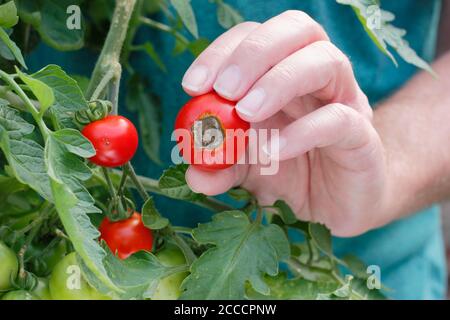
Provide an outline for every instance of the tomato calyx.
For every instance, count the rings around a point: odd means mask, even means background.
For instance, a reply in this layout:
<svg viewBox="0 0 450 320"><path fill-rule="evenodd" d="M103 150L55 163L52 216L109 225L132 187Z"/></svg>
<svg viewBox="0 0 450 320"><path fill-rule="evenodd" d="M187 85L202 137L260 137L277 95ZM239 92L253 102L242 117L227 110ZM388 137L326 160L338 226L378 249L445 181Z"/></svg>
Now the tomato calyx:
<svg viewBox="0 0 450 320"><path fill-rule="evenodd" d="M81 126L83 126L95 121L100 120L104 118L108 115L112 108L112 103L107 100L96 99L98 100L89 101L87 109L76 111L74 117L76 122Z"/></svg>

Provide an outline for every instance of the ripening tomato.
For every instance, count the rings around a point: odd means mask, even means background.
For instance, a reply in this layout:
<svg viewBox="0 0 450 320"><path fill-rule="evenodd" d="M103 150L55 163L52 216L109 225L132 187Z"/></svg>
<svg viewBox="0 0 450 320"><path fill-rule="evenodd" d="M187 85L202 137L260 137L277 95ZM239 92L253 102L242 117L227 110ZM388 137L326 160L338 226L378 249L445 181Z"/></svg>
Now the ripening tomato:
<svg viewBox="0 0 450 320"><path fill-rule="evenodd" d="M123 116L110 115L102 119L95 121L87 125L83 128L82 133L92 144L96 151L96 155L89 159L89 160L98 165L105 167L117 167L123 165L133 158L138 146L138 133L133 123Z"/></svg>
<svg viewBox="0 0 450 320"><path fill-rule="evenodd" d="M221 97L214 92L212 92L196 97L186 103L179 112L175 124L175 134L181 154L188 163L200 168L212 170L224 169L237 163L240 158L245 154L248 142L247 130L250 128L250 124L239 117L235 109L235 102L229 101Z"/></svg>
<svg viewBox="0 0 450 320"><path fill-rule="evenodd" d="M125 259L134 253L142 250L151 251L153 244L153 234L151 230L144 226L140 213L134 212L130 218L112 223L106 216L102 222L99 228L101 234L100 238L105 241L112 252L117 254L120 259Z"/></svg>
<svg viewBox="0 0 450 320"><path fill-rule="evenodd" d="M4 243L0 241L0 291L9 289L11 286L11 280L15 278L17 274L19 265L18 266L18 261L15 253L8 247Z"/></svg>

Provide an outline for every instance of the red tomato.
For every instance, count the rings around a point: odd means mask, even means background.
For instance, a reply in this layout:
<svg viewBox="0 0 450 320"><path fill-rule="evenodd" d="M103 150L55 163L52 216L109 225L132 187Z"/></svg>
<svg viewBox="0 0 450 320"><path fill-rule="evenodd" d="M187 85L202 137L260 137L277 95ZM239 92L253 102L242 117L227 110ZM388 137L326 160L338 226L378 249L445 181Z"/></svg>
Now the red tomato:
<svg viewBox="0 0 450 320"><path fill-rule="evenodd" d="M96 151L96 155L88 160L98 165L106 167L116 167L121 166L128 162L134 155L138 146L138 133L133 123L123 116L110 115L102 119L95 121L87 125L83 128L82 133L93 145Z"/></svg>
<svg viewBox="0 0 450 320"><path fill-rule="evenodd" d="M104 218L99 228L101 234L100 238L105 241L112 252L117 254L120 259L125 259L134 253L142 250L151 251L153 244L153 236L152 231L144 226L140 213L134 212L132 216L128 219L115 222L111 222L108 218Z"/></svg>
<svg viewBox="0 0 450 320"><path fill-rule="evenodd" d="M235 102L229 101L221 97L213 91L212 92L193 98L184 105L179 112L175 124L175 134L181 154L188 163L200 168L213 170L224 169L229 167L236 163L244 155L248 142L247 130L250 128L250 124L239 117L235 109Z"/></svg>

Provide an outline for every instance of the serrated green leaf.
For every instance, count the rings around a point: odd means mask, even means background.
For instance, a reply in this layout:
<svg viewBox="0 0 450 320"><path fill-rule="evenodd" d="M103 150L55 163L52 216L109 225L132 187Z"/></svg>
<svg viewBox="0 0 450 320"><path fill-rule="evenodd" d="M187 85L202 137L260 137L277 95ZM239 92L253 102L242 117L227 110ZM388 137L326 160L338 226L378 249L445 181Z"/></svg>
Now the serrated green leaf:
<svg viewBox="0 0 450 320"><path fill-rule="evenodd" d="M84 158L89 158L95 156L96 152L93 146L90 141L83 136L78 130L72 129L62 129L52 133L52 137L63 144L64 144L68 151L74 154Z"/></svg>
<svg viewBox="0 0 450 320"><path fill-rule="evenodd" d="M104 286L115 292L122 292L112 281L107 273L103 263L106 253L100 246L96 240L100 234L98 230L93 226L87 214L89 212L83 207L79 205L79 200L66 184L62 183L55 179L51 179L52 192L55 200L54 203L61 221L76 251L80 256L87 267Z"/></svg>
<svg viewBox="0 0 450 320"><path fill-rule="evenodd" d="M79 157L71 152L74 151L80 152L72 145L66 143L70 140L60 132L51 132L47 138L45 150L45 163L50 181L55 207L66 232L70 238L73 245L76 251L81 257L88 268L104 286L115 292L121 291L112 281L108 275L104 266L103 261L105 253L96 240L99 236L99 232L92 224L89 218L88 213L99 213L99 209L94 206L94 200L90 195L86 188L81 184L80 180L87 180L91 175L91 171Z"/></svg>
<svg viewBox="0 0 450 320"><path fill-rule="evenodd" d="M352 273L354 275L359 278L364 279L366 279L369 275L367 272L367 267L363 261L361 261L358 257L349 254L343 257L342 260L345 264L345 265Z"/></svg>
<svg viewBox="0 0 450 320"><path fill-rule="evenodd" d="M281 273L274 277L265 276L265 280L270 289L269 295L263 295L250 288L247 291L246 297L253 300L315 300L319 294L330 294L338 288L338 283L330 280L326 281L310 281L303 278L297 278L289 279L285 273Z"/></svg>
<svg viewBox="0 0 450 320"><path fill-rule="evenodd" d="M118 298L125 299L134 299L151 298L151 297L159 282L159 280L175 272L179 267L170 267L163 264L152 254L144 251L136 253L124 260L120 260L112 254L110 250L106 250L107 254L105 258L105 262L106 270L116 287L120 288L123 291L117 295ZM104 293L109 293L110 291L83 263L82 265L84 273L88 282L99 290Z"/></svg>
<svg viewBox="0 0 450 320"><path fill-rule="evenodd" d="M173 166L164 171L162 175L159 180L159 187L162 193L170 197L175 199L188 200L195 200L200 199L203 195L195 193L191 190L187 184L185 179L185 175L188 165L184 164L179 164L181 165Z"/></svg>
<svg viewBox="0 0 450 320"><path fill-rule="evenodd" d="M243 22L244 20L243 18L238 11L228 4L223 2L224 1L217 1L217 16L218 22L224 29L228 29L239 23Z"/></svg>
<svg viewBox="0 0 450 320"><path fill-rule="evenodd" d="M21 51L15 43L8 35L2 27L0 27L0 41L8 48L10 52L21 65L26 69L27 69L27 67L23 57ZM5 55L4 53L3 56Z"/></svg>
<svg viewBox="0 0 450 320"><path fill-rule="evenodd" d="M247 201L251 199L252 198L252 194L247 190L243 188L239 187L238 187L230 189L228 192L227 192L230 197L237 201Z"/></svg>
<svg viewBox="0 0 450 320"><path fill-rule="evenodd" d="M142 220L144 225L148 228L153 230L157 230L162 229L168 226L169 225L169 221L168 219L161 216L154 203L154 202L153 198L149 198L144 204L141 211L142 213Z"/></svg>
<svg viewBox="0 0 450 320"><path fill-rule="evenodd" d="M296 218L295 214L290 207L285 201L281 200L277 200L274 204L273 206L278 209L280 216L285 224L291 225L297 222L297 218Z"/></svg>
<svg viewBox="0 0 450 320"><path fill-rule="evenodd" d="M80 75L71 74L70 76L77 84L83 94L84 95L88 87L90 80L88 77Z"/></svg>
<svg viewBox="0 0 450 320"><path fill-rule="evenodd" d="M213 216L212 222L199 225L193 232L194 239L201 244L211 244L216 246L209 249L191 265L191 275L187 277L182 286L186 290L182 295L182 299L242 299L245 295L245 287L247 280L258 293L269 294L269 288L263 278L266 273L273 276L278 273L279 262L289 256L289 242L280 227L273 225L262 225L258 222L251 222L246 214L240 211L226 211Z"/></svg>
<svg viewBox="0 0 450 320"><path fill-rule="evenodd" d="M398 66L396 60L387 47L388 45L395 49L400 56L407 62L427 71L434 75L435 74L431 67L426 61L419 57L415 51L410 47L408 42L404 38L406 31L398 28L390 23L396 18L393 13L381 9L379 0L336 0L338 3L351 6L355 12L358 19L361 23L369 36L379 49L391 59L396 66Z"/></svg>
<svg viewBox="0 0 450 320"><path fill-rule="evenodd" d="M171 5L172 5L186 27L191 34L196 38L198 38L198 29L196 20L194 12L190 3L190 0L170 0Z"/></svg>
<svg viewBox="0 0 450 320"><path fill-rule="evenodd" d="M55 100L50 110L55 116L62 127L69 127L74 128L76 127L73 121L74 113L78 111L87 109L88 107L86 99L85 99L82 91L75 80L69 76L62 70L60 66L54 65L48 65L30 76L38 80L49 86L53 91Z"/></svg>
<svg viewBox="0 0 450 320"><path fill-rule="evenodd" d="M23 119L20 115L19 111L16 110L7 106L2 102L2 105L0 105L0 125L7 131L10 138L13 139L18 139L33 132L34 126Z"/></svg>
<svg viewBox="0 0 450 320"><path fill-rule="evenodd" d="M65 134L58 131L50 133L46 143L45 153L46 151L46 163L49 175L55 180L62 182L69 179L88 180L92 174L88 166L75 154L71 151L79 151L74 146L66 144L66 143L67 137L61 137Z"/></svg>
<svg viewBox="0 0 450 320"><path fill-rule="evenodd" d="M53 104L55 100L54 96L53 91L50 87L43 82L28 75L22 72L16 67L16 71L20 78L30 89L38 100L40 104L40 110L42 114Z"/></svg>
<svg viewBox="0 0 450 320"><path fill-rule="evenodd" d="M1 27L10 28L16 24L17 24L18 20L17 9L14 3L14 1L10 1L0 5L0 25Z"/></svg>

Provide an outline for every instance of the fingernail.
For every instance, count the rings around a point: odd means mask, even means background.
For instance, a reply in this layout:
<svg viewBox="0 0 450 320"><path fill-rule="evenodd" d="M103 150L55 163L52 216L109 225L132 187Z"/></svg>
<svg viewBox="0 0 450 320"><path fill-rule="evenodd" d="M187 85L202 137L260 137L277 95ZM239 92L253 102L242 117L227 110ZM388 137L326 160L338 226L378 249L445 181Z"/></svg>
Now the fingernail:
<svg viewBox="0 0 450 320"><path fill-rule="evenodd" d="M270 158L276 160L278 159L281 152L287 145L287 139L282 136L277 137L279 138L273 138L268 142L264 145L262 147L262 151Z"/></svg>
<svg viewBox="0 0 450 320"><path fill-rule="evenodd" d="M207 66L199 65L194 67L186 73L182 81L182 86L187 89L194 91L198 91L201 90L206 81L208 77L208 70Z"/></svg>
<svg viewBox="0 0 450 320"><path fill-rule="evenodd" d="M260 109L263 103L266 96L265 91L265 90L261 88L258 88L253 90L249 93L241 100L240 100L236 106L236 110L240 113L250 117L254 116Z"/></svg>
<svg viewBox="0 0 450 320"><path fill-rule="evenodd" d="M223 96L228 98L232 98L234 93L236 92L239 87L241 79L241 73L240 68L236 65L230 65L221 73L213 86L216 92Z"/></svg>

